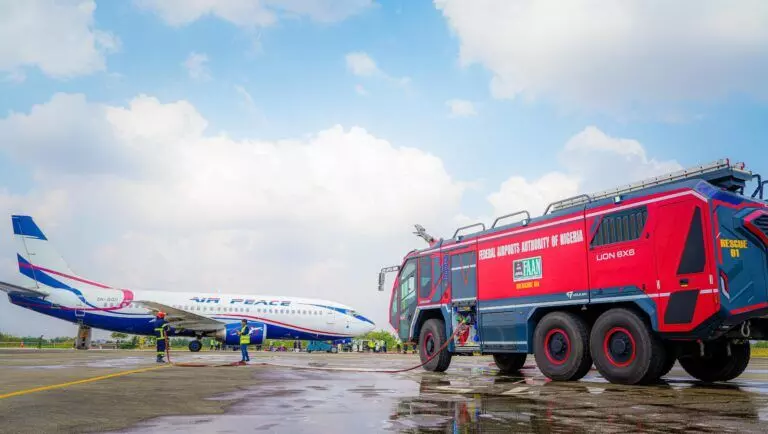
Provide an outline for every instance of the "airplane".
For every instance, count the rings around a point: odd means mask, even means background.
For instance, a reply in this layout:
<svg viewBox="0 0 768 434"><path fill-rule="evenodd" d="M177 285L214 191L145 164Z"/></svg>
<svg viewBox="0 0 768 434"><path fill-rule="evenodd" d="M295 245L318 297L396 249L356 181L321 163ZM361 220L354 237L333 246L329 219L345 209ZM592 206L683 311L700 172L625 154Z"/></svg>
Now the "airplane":
<svg viewBox="0 0 768 434"><path fill-rule="evenodd" d="M6 292L12 304L73 323L94 328L137 335L154 335L156 312L163 311L170 326L169 336L190 336L189 351L200 352L202 337L211 337L225 345L239 345L239 337L236 333L243 318L251 328L251 343L260 345L267 339L288 339L334 341L349 341L374 329L375 323L350 307L339 303L317 299L264 295L231 294L133 290L118 288L84 278L74 273L31 217L24 215L11 215L19 270L31 285L23 286L0 281L0 290Z"/></svg>

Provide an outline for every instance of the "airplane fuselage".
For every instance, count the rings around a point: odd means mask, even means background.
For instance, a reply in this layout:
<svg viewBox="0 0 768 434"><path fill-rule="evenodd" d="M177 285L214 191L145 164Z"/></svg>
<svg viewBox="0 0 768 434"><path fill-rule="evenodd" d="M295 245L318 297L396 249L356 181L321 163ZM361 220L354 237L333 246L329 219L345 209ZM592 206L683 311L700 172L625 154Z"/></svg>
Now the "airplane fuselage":
<svg viewBox="0 0 768 434"><path fill-rule="evenodd" d="M320 340L343 339L363 334L373 328L373 323L347 306L324 300L291 297L232 294L119 290L108 288L97 290L90 289L86 297L81 291L56 292L44 299L13 294L8 295L12 303L38 312L74 323L79 323L100 329L139 335L153 335L155 326L153 312L137 304L134 300L150 300L229 324L238 323L243 319L252 322L261 322L267 325L265 339L292 338L306 340ZM178 336L197 336L195 331L174 329L171 334Z"/></svg>

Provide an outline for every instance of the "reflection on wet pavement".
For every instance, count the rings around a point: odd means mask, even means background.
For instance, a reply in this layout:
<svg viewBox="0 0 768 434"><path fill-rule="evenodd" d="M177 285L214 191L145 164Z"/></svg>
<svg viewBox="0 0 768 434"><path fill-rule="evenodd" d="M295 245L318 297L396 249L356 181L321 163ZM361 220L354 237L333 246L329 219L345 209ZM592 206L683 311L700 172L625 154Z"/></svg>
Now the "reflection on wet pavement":
<svg viewBox="0 0 768 434"><path fill-rule="evenodd" d="M525 369L523 377L502 376L492 369L481 366L460 365L443 374L415 371L401 375L302 370L279 367L259 367L255 376L270 379L263 385L216 398L235 402L223 416L167 417L147 421L124 432L145 433L156 432L217 433L251 431L304 433L331 432L349 433L372 432L534 432L538 433L575 432L762 432L768 413L768 381L747 381L726 385L700 385L686 377L672 377L662 384L643 387L628 387L609 384L593 373L580 382L556 383L542 377L536 369Z"/></svg>

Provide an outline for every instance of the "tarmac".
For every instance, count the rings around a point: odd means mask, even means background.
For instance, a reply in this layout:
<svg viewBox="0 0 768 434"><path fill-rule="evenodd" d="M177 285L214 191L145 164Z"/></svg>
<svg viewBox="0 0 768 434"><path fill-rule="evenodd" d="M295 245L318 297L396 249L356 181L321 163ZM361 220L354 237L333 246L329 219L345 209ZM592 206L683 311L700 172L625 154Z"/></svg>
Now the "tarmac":
<svg viewBox="0 0 768 434"><path fill-rule="evenodd" d="M0 350L0 433L10 432L217 433L250 432L278 433L443 432L718 432L766 432L768 425L768 359L754 358L746 373L733 382L711 385L697 382L676 366L661 384L646 386L624 386L608 384L594 369L582 381L567 383L551 382L540 374L530 355L521 376L501 376L490 357L454 357L449 371L438 375L419 369L393 375L372 371L406 368L419 364L418 355L355 353L326 354L251 352L251 362L248 366L188 367L155 364L153 351L77 350ZM239 352L226 351L193 353L182 351L172 354L172 361L205 364L224 364L239 360Z"/></svg>

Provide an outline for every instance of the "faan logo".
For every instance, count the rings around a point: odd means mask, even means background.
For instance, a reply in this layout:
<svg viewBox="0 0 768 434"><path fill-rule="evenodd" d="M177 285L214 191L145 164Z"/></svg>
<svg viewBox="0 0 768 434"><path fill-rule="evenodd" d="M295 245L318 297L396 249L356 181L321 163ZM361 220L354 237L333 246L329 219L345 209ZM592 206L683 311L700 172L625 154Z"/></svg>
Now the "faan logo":
<svg viewBox="0 0 768 434"><path fill-rule="evenodd" d="M628 257L632 257L636 254L634 249L627 249L625 250L621 250L613 252L606 252L600 253L596 255L596 261L604 261L624 258Z"/></svg>

